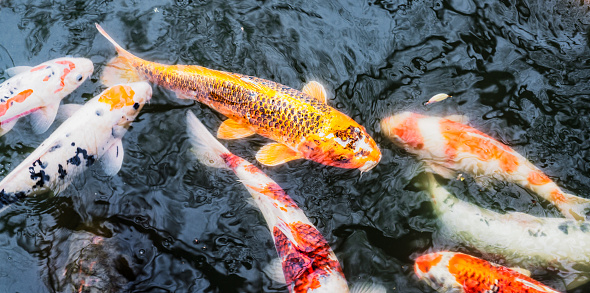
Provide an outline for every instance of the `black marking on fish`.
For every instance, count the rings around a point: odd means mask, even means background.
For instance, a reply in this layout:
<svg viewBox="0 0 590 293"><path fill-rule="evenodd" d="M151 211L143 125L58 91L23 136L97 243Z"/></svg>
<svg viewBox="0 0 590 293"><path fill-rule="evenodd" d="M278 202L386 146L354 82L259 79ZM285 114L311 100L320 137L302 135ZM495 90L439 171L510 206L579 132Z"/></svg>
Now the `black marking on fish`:
<svg viewBox="0 0 590 293"><path fill-rule="evenodd" d="M140 106L139 103L135 103L134 102L133 107L136 111L139 107Z"/></svg>
<svg viewBox="0 0 590 293"><path fill-rule="evenodd" d="M78 147L76 151L76 153L72 158L68 159L67 163L77 166L78 166L82 163L81 158L77 155L81 154L82 155L82 159L86 160L86 167L88 167L92 165L95 161L95 159L94 155L88 155L88 151L79 147Z"/></svg>
<svg viewBox="0 0 590 293"><path fill-rule="evenodd" d="M71 146L75 146L75 142L73 142L72 141Z"/></svg>
<svg viewBox="0 0 590 293"><path fill-rule="evenodd" d="M568 233L568 225L567 223L563 223L558 226L559 230L560 230L565 234L567 235Z"/></svg>
<svg viewBox="0 0 590 293"><path fill-rule="evenodd" d="M33 162L32 166L35 167L35 166L39 166L43 169L45 169L47 166L47 164L41 163L43 162L39 159L37 159L37 160Z"/></svg>
<svg viewBox="0 0 590 293"><path fill-rule="evenodd" d="M50 148L48 152L52 152L61 147L61 143L60 145L59 143L55 145Z"/></svg>
<svg viewBox="0 0 590 293"><path fill-rule="evenodd" d="M101 110L97 110L96 113L97 116L101 116L103 113L103 111Z"/></svg>
<svg viewBox="0 0 590 293"><path fill-rule="evenodd" d="M533 237L542 237L547 236L544 232L540 231L532 232L534 231L528 230L529 235Z"/></svg>
<svg viewBox="0 0 590 293"><path fill-rule="evenodd" d="M67 172L60 163L59 165L58 163L58 170L59 176L58 178L63 180L67 174Z"/></svg>
<svg viewBox="0 0 590 293"><path fill-rule="evenodd" d="M30 177L32 180L36 180L36 182L33 188L40 187L40 188L44 186L46 182L50 180L50 176L45 174L45 171L43 170L39 170L39 172L35 172L35 168L30 166L29 171L31 175Z"/></svg>
<svg viewBox="0 0 590 293"><path fill-rule="evenodd" d="M4 189L3 188L1 192L0 190L0 207L8 205L17 201L27 196L24 192L10 193L6 193Z"/></svg>
<svg viewBox="0 0 590 293"><path fill-rule="evenodd" d="M580 225L580 230L584 233L588 233L590 230L590 223L587 223L585 222Z"/></svg>

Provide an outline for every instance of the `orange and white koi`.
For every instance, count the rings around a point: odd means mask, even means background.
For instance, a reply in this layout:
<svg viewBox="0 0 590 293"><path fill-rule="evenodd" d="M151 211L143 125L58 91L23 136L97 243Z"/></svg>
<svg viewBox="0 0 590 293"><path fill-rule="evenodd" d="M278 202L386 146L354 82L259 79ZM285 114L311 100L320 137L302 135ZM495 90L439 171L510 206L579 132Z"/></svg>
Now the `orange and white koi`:
<svg viewBox="0 0 590 293"><path fill-rule="evenodd" d="M283 273L290 292L348 292L348 286L337 258L327 242L298 206L284 191L280 186L252 164L233 154L213 137L190 110L187 114L188 133L198 159L206 165L221 168L229 168L235 173L251 194L256 206L260 209L272 234L276 249L282 264Z"/></svg>
<svg viewBox="0 0 590 293"><path fill-rule="evenodd" d="M431 253L418 257L415 262L414 270L418 278L426 282L432 287L440 292L475 293L497 292L510 293L557 293L559 292L515 270L501 266L491 262L462 253L443 251L444 252Z"/></svg>
<svg viewBox="0 0 590 293"><path fill-rule="evenodd" d="M151 97L152 90L150 84L146 82L139 82L131 84L112 86L90 100L83 106L79 106L70 118L63 122L43 143L0 182L0 208L4 209L8 205L20 199L49 191L58 192L66 188L73 179L98 160L102 160L102 166L108 175L115 175L122 165L123 149L121 140L127 129L144 105Z"/></svg>
<svg viewBox="0 0 590 293"><path fill-rule="evenodd" d="M405 112L386 118L382 122L382 131L396 144L416 155L426 163L430 169L447 178L453 178L456 172L470 173L474 175L476 180L480 181L490 178L496 178L517 184L537 194L555 205L565 217L580 220L585 219L587 213L590 208L590 200L563 192L549 177L525 158L509 147L487 135L473 128L450 119L426 116L409 112Z"/></svg>
<svg viewBox="0 0 590 293"><path fill-rule="evenodd" d="M84 58L73 58L65 57L48 61L34 67L22 66L12 68L5 70L15 75L0 85L0 136L11 130L19 118L28 115L32 117L31 123L34 132L38 134L46 131L54 120L61 100L81 85L86 79L92 75L94 68L91 60Z"/></svg>
<svg viewBox="0 0 590 293"><path fill-rule="evenodd" d="M112 79L136 80L141 79L148 80L175 92L179 98L193 99L205 104L229 118L223 122L218 131L218 138L227 139L243 138L257 133L277 142L265 145L256 155L257 160L263 164L271 166L302 158L308 159L322 164L344 168L358 169L362 172L366 172L375 166L381 159L381 153L376 144L363 127L349 117L328 105L324 88L318 82L311 82L306 85L302 92L274 82L255 77L234 73L213 70L195 65L167 65L146 61L133 55L122 48L97 24L98 31L115 46L119 56L110 62L103 73L103 83L110 84Z"/></svg>
<svg viewBox="0 0 590 293"><path fill-rule="evenodd" d="M590 222L561 218L536 217L528 214L517 212L512 212L501 214L458 199L439 184L432 174L427 173L427 180L423 181L430 196L433 208L437 218L437 227L433 239L440 239L447 245L451 243L458 246L473 248L485 255L501 256L509 266L516 266L526 269L543 269L550 268L560 271L560 276L568 288L574 288L590 280L590 244Z"/></svg>

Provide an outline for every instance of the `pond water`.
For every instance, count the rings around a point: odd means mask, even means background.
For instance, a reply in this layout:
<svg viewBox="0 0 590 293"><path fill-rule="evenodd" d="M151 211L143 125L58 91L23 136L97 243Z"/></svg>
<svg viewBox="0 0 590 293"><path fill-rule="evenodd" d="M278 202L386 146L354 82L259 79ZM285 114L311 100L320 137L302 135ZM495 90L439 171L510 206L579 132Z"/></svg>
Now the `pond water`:
<svg viewBox="0 0 590 293"><path fill-rule="evenodd" d="M589 43L590 5L582 0L497 0L319 1L208 0L146 1L22 1L0 0L0 70L19 65L33 65L65 55L90 58L95 64L95 74L63 102L82 104L104 89L98 78L104 66L116 51L96 30L93 23L100 23L122 46L144 59L169 64L192 64L265 78L299 89L309 80L320 80L330 92L329 103L364 126L382 148L382 162L360 178L358 171L323 166L310 161L297 160L279 167L261 167L299 204L335 250L349 283L372 280L384 284L390 292L434 292L414 276L412 265L418 254L446 246L432 237L436 222L427 195L407 186L422 170L416 158L396 147L381 134L380 118L406 110L436 115L462 114L469 117L469 124L507 144L532 161L567 191L588 198L590 187L590 82ZM93 241L93 234L107 240L100 259L110 259L121 276L119 289L138 292L287 292L285 287L268 279L261 271L277 254L261 214L244 200L250 196L231 172L204 167L193 159L185 130L185 111L192 110L210 130L215 130L225 118L202 104L176 99L171 92L154 86L154 95L123 139L125 155L121 172L109 178L97 164L57 196L44 195L18 203L3 213L0 219L0 292L70 292L64 268L68 266L68 253ZM472 191L461 198L496 211L518 211L540 216L559 216L558 211L517 186L500 182L480 191L469 176L463 184ZM46 134L36 137L24 123L0 139L0 177L6 176L56 128L55 124ZM256 151L269 140L255 136L245 139L223 142L232 152L254 163ZM563 281L555 272L532 275L537 279L564 292ZM426 107L423 103L441 91L454 97ZM588 292L589 284L567 292ZM478 255L466 246L455 249Z"/></svg>

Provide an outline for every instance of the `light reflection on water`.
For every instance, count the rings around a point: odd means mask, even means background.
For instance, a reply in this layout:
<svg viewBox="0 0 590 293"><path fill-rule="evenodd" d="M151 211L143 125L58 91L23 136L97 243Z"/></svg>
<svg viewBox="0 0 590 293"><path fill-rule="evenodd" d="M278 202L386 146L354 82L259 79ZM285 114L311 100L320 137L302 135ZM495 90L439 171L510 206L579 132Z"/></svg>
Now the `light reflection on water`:
<svg viewBox="0 0 590 293"><path fill-rule="evenodd" d="M321 80L330 91L330 103L365 126L382 148L383 158L379 165L359 179L358 172L326 167L308 161L295 161L283 166L262 169L296 200L333 247L350 282L373 279L401 292L433 292L414 278L411 266L413 258L432 247L432 234L436 223L426 195L407 187L421 170L415 159L386 140L380 133L379 118L408 109L435 115L466 114L470 120L469 124L514 147L570 192L587 197L590 186L588 133L590 98L587 28L589 4L567 0L537 1L323 1L319 2L241 1L79 1L4 1L0 2L0 68L35 64L65 55L84 56L95 61L95 76L63 101L81 104L102 90L98 77L106 61L115 55L114 48L95 32L94 23L98 22L128 50L146 59L166 63L192 64L267 78L298 89L311 78ZM133 267L128 290L160 292L285 292L284 288L265 277L260 270L275 256L273 242L260 214L243 200L249 195L230 172L206 168L191 159L183 117L188 108L196 113L209 129L216 129L224 117L201 105L176 99L170 92L158 89L123 140L126 155L122 170L111 179L95 166L57 197L44 196L23 202L3 214L0 223L0 289L12 292L62 291L57 272L67 259L73 236L87 232L116 240ZM468 200L490 209L528 212L535 215L559 215L516 186L498 183L482 194L469 178ZM1 138L0 176L5 175L46 138L32 135L25 125ZM267 140L258 136L226 143L231 151L253 162L255 153ZM454 97L426 108L421 104L441 91ZM562 290L559 279L550 274L540 276L541 281ZM570 292L585 292L586 286Z"/></svg>

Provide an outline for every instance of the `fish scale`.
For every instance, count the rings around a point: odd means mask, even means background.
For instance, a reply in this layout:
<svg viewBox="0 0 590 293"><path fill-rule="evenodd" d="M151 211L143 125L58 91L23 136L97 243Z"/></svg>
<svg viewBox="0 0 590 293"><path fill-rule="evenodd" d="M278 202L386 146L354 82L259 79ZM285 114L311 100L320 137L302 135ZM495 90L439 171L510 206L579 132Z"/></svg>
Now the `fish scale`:
<svg viewBox="0 0 590 293"><path fill-rule="evenodd" d="M257 160L263 164L270 166L278 165L293 160L303 158L315 161L322 164L344 168L356 168L363 172L370 170L381 160L381 153L375 142L362 126L349 117L326 104L326 94L322 86L316 82L310 82L300 91L275 82L256 77L210 69L196 65L166 65L144 60L128 52L120 46L97 24L97 30L115 46L119 56L110 61L103 72L102 80L106 85L146 79L176 93L179 98L193 99L205 104L229 118L223 122L218 133L218 138L231 139L243 138L256 133L277 142L265 145L256 155Z"/></svg>

